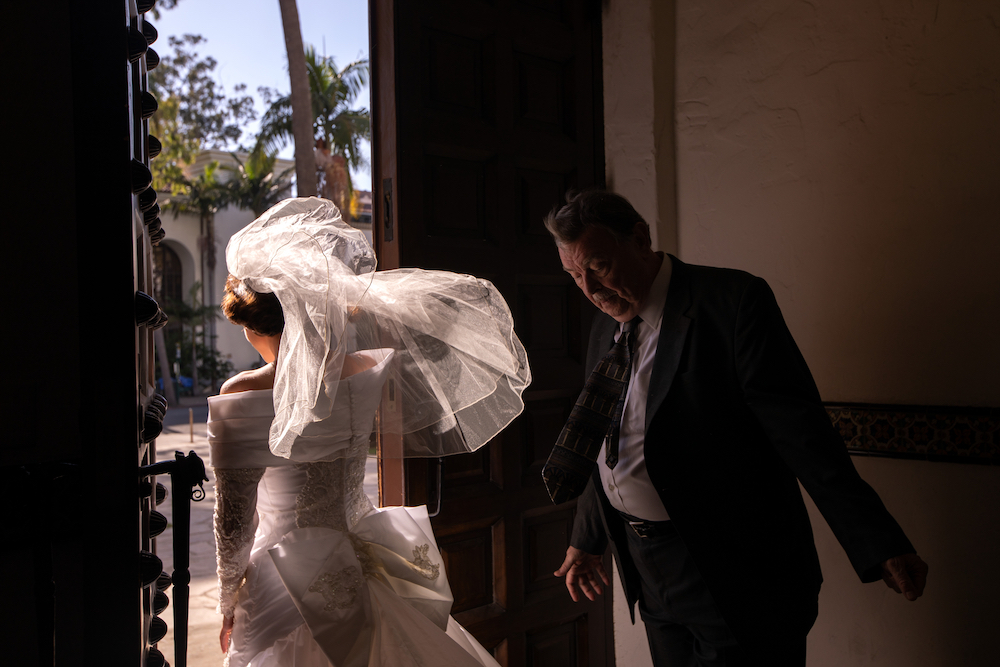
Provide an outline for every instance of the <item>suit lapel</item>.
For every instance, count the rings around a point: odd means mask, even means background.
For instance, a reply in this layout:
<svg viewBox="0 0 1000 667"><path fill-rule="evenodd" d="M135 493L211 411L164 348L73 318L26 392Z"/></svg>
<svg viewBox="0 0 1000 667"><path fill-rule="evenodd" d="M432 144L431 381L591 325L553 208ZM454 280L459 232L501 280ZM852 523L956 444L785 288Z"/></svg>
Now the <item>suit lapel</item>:
<svg viewBox="0 0 1000 667"><path fill-rule="evenodd" d="M645 430L648 431L652 418L660 408L671 387L679 365L691 319L686 315L691 303L689 278L686 265L671 255L672 273L664 308L657 348L650 379L650 388L646 407Z"/></svg>

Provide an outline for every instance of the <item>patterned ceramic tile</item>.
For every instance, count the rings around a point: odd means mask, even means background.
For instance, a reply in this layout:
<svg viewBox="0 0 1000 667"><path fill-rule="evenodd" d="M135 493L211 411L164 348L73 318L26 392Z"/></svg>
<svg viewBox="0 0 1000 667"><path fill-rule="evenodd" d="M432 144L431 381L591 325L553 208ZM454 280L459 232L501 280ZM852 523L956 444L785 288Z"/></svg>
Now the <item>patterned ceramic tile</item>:
<svg viewBox="0 0 1000 667"><path fill-rule="evenodd" d="M827 411L852 453L944 461L987 464L1000 464L1000 409L853 404L827 404Z"/></svg>

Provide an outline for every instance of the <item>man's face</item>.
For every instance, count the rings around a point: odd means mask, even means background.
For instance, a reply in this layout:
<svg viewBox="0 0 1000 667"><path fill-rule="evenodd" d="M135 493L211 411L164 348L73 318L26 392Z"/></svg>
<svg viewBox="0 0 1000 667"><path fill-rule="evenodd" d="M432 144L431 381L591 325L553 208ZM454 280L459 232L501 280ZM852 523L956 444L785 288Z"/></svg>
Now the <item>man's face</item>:
<svg viewBox="0 0 1000 667"><path fill-rule="evenodd" d="M587 227L581 236L574 242L558 247L563 269L570 274L589 300L605 313L620 322L626 322L638 315L648 294L655 272L649 273L649 259L652 254L644 226L637 225L635 232L627 239L619 241L608 231L599 227Z"/></svg>

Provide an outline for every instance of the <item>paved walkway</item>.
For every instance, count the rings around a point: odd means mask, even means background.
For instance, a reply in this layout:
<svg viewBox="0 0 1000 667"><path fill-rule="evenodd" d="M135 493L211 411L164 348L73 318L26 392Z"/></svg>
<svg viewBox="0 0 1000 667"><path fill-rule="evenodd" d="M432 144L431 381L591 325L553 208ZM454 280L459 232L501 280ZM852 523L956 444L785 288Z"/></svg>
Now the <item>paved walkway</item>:
<svg viewBox="0 0 1000 667"><path fill-rule="evenodd" d="M214 491L214 473L208 467L209 482L205 483L206 496L204 500L191 503L191 540L190 555L191 567L189 635L187 661L188 667L221 667L223 658L218 639L222 617L216 613L217 597L217 584L215 570L215 543L212 525L215 496ZM209 453L205 421L207 413L205 398L197 399L183 399L180 406L169 408L163 431L155 442L159 460L171 459L175 450L186 454L192 450L209 466ZM169 475L157 478L168 490L168 497L157 509L168 518L168 527L157 539L157 553L163 561L165 572L172 572L173 562L171 550L172 530ZM172 604L162 614L169 628L167 634L158 646L170 664L175 666L173 638L173 595L171 587L167 592ZM365 482L365 491L377 505L377 466L374 457L370 457ZM189 424L189 409L194 418L193 427Z"/></svg>

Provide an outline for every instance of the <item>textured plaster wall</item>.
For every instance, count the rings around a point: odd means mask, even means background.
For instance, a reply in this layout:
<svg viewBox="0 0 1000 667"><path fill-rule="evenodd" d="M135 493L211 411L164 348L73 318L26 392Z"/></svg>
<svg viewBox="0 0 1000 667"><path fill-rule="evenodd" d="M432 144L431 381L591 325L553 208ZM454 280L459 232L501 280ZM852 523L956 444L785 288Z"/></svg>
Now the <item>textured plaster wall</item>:
<svg viewBox="0 0 1000 667"><path fill-rule="evenodd" d="M607 0L602 18L606 180L608 188L626 197L650 225L654 247L672 253L677 253L676 206L673 108L674 104L674 15L672 2L649 0Z"/></svg>
<svg viewBox="0 0 1000 667"><path fill-rule="evenodd" d="M215 272L215 284L213 290L215 304L220 305L228 275L225 252L230 238L241 229L251 223L255 217L251 210L241 210L229 207L216 214L215 224L216 228L216 248L217 254ZM215 324L217 349L233 363L236 371L241 371L260 364L261 360L259 355L247 341L241 327L232 324L222 315L220 310L220 315Z"/></svg>
<svg viewBox="0 0 1000 667"><path fill-rule="evenodd" d="M968 0L961 3L847 0L820 4L785 0L680 0L665 2L610 0L604 4L606 160L609 186L630 198L654 226L656 244L690 262L745 269L768 279L826 401L999 406L1000 250L1000 6L993 0ZM859 471L879 493L932 568L927 595L916 604L907 603L880 584L861 585L824 521L809 503L825 578L818 621L809 638L809 667L982 665L995 663L991 637L999 621L1000 584L990 574L1000 559L1000 468L855 457ZM632 627L616 583L615 628L618 665L649 666L641 625ZM663 106L663 85L675 84L675 105Z"/></svg>
<svg viewBox="0 0 1000 667"><path fill-rule="evenodd" d="M975 667L997 664L995 637L1000 618L997 606L1000 584L994 575L1000 556L1000 470L990 466L854 457L857 470L879 493L888 509L906 530L908 536L930 566L929 582L924 597L910 604L881 583L861 585L844 552L810 500L806 497L824 576L818 618L808 638L808 667Z"/></svg>
<svg viewBox="0 0 1000 667"><path fill-rule="evenodd" d="M1000 406L998 331L1000 327L1000 121L1000 4L985 0L954 3L848 0L832 3L678 0L677 5L677 172L679 252L685 261L745 269L768 279L826 401ZM822 518L811 510L825 578L818 620L809 638L809 667L856 665L927 666L992 664L994 649L987 639L1000 620L995 603L1000 587L990 574L1000 556L999 470L995 467L855 458L859 471L880 494L932 568L927 593L917 604L906 603L879 584L862 587Z"/></svg>
<svg viewBox="0 0 1000 667"><path fill-rule="evenodd" d="M995 343L1000 320L1000 151L1000 6L993 0L957 2L844 0L839 2L679 0L678 5L677 129L680 254L685 261L743 268L769 280L826 400L929 404L1000 405L1000 347Z"/></svg>
<svg viewBox="0 0 1000 667"><path fill-rule="evenodd" d="M608 188L626 197L649 224L654 248L673 253L677 252L676 186L674 146L674 3L661 0L606 0L602 17L602 33L606 179ZM612 572L616 663L623 667L648 667L652 664L643 624L638 618L633 626L617 572Z"/></svg>

